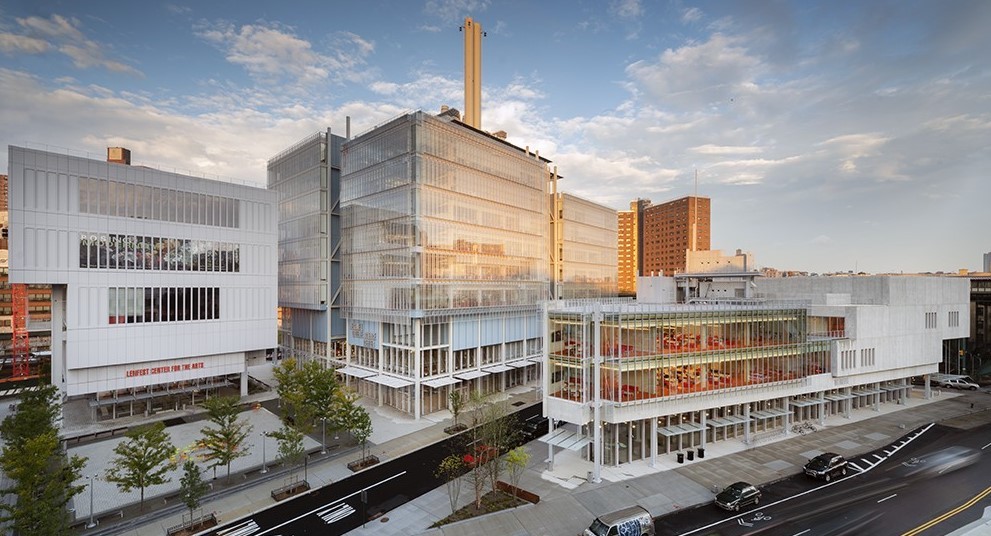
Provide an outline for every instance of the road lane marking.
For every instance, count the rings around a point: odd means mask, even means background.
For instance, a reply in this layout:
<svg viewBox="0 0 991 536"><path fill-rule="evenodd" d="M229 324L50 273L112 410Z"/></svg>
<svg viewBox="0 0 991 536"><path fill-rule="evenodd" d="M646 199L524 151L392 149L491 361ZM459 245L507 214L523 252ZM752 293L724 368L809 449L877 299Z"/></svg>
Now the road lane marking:
<svg viewBox="0 0 991 536"><path fill-rule="evenodd" d="M893 494L889 496L884 498L877 501L877 503L880 503L897 496L897 494Z"/></svg>
<svg viewBox="0 0 991 536"><path fill-rule="evenodd" d="M972 506L991 493L991 487L988 487L965 503L945 513L940 516L929 521L903 534L902 536L914 536L948 519Z"/></svg>
<svg viewBox="0 0 991 536"><path fill-rule="evenodd" d="M851 461L848 465L859 472L864 472L864 470L854 463L852 462Z"/></svg>
<svg viewBox="0 0 991 536"><path fill-rule="evenodd" d="M794 536L799 536L806 533L810 532L813 529L807 529L805 530L800 532L793 535Z"/></svg>
<svg viewBox="0 0 991 536"><path fill-rule="evenodd" d="M842 482L857 475L848 475L847 477L841 478L798 494L788 497L782 499L772 503L764 505L765 509L817 491ZM741 513L729 518L701 527L680 534L680 536L687 536L719 525L730 520L739 518L749 514ZM932 428L936 423L931 423L914 434L903 444L894 449L896 452ZM871 464L865 460L861 460L869 465L868 469L861 472L865 473L869 471L882 462Z"/></svg>
<svg viewBox="0 0 991 536"><path fill-rule="evenodd" d="M349 495L318 507L317 508L277 525L257 534L259 536L269 533L309 515L323 510L328 507L344 501L349 498L359 494L363 491L367 490L406 474L408 471L403 471L372 485L357 491ZM251 522L254 523L253 519Z"/></svg>
<svg viewBox="0 0 991 536"><path fill-rule="evenodd" d="M981 450L983 450L989 447L990 445L991 447L991 443L988 444L984 446L983 446Z"/></svg>

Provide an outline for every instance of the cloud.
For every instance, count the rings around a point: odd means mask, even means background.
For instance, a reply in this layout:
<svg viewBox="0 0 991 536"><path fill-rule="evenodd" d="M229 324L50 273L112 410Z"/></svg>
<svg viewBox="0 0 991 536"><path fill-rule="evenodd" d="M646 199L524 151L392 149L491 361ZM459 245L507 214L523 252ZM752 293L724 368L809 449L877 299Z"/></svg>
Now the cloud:
<svg viewBox="0 0 991 536"><path fill-rule="evenodd" d="M689 148L690 151L701 154L717 155L736 154L758 154L764 150L760 147L748 147L726 146L718 146L710 144Z"/></svg>
<svg viewBox="0 0 991 536"><path fill-rule="evenodd" d="M465 17L474 17L488 9L490 3L489 0L428 0L424 7L424 12L432 19L441 21L448 24L458 22L462 22Z"/></svg>
<svg viewBox="0 0 991 536"><path fill-rule="evenodd" d="M667 49L655 61L639 60L626 67L626 73L645 95L659 102L692 107L701 107L717 102L725 103L739 94L752 92L757 85L755 81L763 69L761 60L750 55L740 39L716 33L708 41L686 45L676 49Z"/></svg>
<svg viewBox="0 0 991 536"><path fill-rule="evenodd" d="M696 7L692 7L687 9L683 11L682 16L682 22L688 23L693 22L699 21L703 17L703 13L700 9Z"/></svg>
<svg viewBox="0 0 991 536"><path fill-rule="evenodd" d="M610 12L620 18L627 19L634 19L643 15L643 7L640 0L613 0L609 7Z"/></svg>
<svg viewBox="0 0 991 536"><path fill-rule="evenodd" d="M39 54L47 52L51 49L51 45L45 40L22 35L7 33L0 33L0 51L9 54L23 53L30 54Z"/></svg>
<svg viewBox="0 0 991 536"><path fill-rule="evenodd" d="M340 32L334 37L330 53L322 53L315 50L310 42L295 35L293 28L277 24L249 24L238 27L228 23L200 24L196 31L200 37L218 46L224 51L229 62L240 65L257 80L273 83L289 79L301 86L306 86L327 80L337 83L364 80L368 75L364 67L368 58L374 51L374 44L351 32Z"/></svg>
<svg viewBox="0 0 991 536"><path fill-rule="evenodd" d="M81 69L102 68L118 73L142 76L141 72L125 63L107 58L103 46L97 42L87 38L80 29L81 24L76 18L67 18L54 13L48 19L35 16L15 19L24 33L20 34L6 33L0 34L0 50L8 54L18 53L37 54L47 53L52 50L57 50L72 60L74 66Z"/></svg>

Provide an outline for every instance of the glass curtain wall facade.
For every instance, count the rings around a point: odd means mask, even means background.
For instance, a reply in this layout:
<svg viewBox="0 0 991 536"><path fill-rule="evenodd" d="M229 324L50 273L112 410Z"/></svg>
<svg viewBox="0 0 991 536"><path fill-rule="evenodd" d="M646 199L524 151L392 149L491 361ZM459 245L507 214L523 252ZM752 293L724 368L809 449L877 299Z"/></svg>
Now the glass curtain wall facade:
<svg viewBox="0 0 991 536"><path fill-rule="evenodd" d="M765 307L729 309L724 306L663 307L630 305L616 311L604 312L599 327L599 352L603 359L600 369L600 394L603 401L631 402L742 388L754 388L773 382L796 382L809 375L830 372L829 349L808 340L806 310ZM549 354L550 396L583 403L592 400L594 344L590 312L551 312Z"/></svg>
<svg viewBox="0 0 991 536"><path fill-rule="evenodd" d="M557 283L561 286L559 298L564 299L601 298L615 297L618 291L617 278L617 210L568 194L557 194L553 200L559 217L557 221L561 228L562 279Z"/></svg>
<svg viewBox="0 0 991 536"><path fill-rule="evenodd" d="M341 236L339 205L340 193L340 155L344 138L331 134L330 129L305 138L268 161L268 188L279 192L279 300L281 324L279 334L279 344L282 355L305 359L343 359L346 352L345 325L341 312L340 280L341 274L339 245Z"/></svg>
<svg viewBox="0 0 991 536"><path fill-rule="evenodd" d="M600 435L601 457L594 467L624 463L729 437L750 437L750 433L787 426L793 410L786 394L789 386L797 388L807 376L830 373L830 341L807 336L807 310L790 305L703 306L615 304L602 306L599 311L588 305L548 310L548 335L547 402L549 417L574 421L589 435L587 459L595 459L595 444L584 408L602 406ZM806 418L810 410L801 405L794 418ZM597 370L595 359L602 357Z"/></svg>
<svg viewBox="0 0 991 536"><path fill-rule="evenodd" d="M498 390L523 378L526 370L481 371L480 366L504 363L508 356L542 354L539 303L549 296L547 239L547 160L457 122L418 112L407 114L344 144L341 207L345 233L343 290L352 363L377 371L380 376L357 380L359 392L414 415L445 409L448 389ZM420 383L425 378L446 374L451 383L434 387Z"/></svg>

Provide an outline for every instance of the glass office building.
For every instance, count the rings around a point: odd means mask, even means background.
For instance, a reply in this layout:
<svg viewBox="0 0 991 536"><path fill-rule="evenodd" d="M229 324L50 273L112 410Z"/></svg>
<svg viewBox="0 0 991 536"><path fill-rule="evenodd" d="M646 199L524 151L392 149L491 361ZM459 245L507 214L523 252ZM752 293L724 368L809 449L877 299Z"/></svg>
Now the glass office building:
<svg viewBox="0 0 991 536"><path fill-rule="evenodd" d="M344 306L351 356L341 372L353 380L360 393L416 416L447 408L448 395L452 388L494 393L534 379L542 349L543 331L539 303L549 297L547 159L447 117L415 112L399 117L343 144L341 195Z"/></svg>
<svg viewBox="0 0 991 536"><path fill-rule="evenodd" d="M301 140L270 159L268 163L268 188L279 193L279 345L282 355L304 360L329 358L342 359L346 353L345 322L342 316L340 241L341 237L340 204L341 147L345 140L328 129Z"/></svg>

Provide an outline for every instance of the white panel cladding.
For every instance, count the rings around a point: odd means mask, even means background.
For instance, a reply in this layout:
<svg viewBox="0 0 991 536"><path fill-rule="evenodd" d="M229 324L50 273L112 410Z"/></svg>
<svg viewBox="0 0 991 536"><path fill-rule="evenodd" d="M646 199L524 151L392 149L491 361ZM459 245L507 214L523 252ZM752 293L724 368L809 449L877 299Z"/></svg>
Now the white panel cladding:
<svg viewBox="0 0 991 536"><path fill-rule="evenodd" d="M66 285L65 340L66 385L72 395L131 387L134 380L118 373L125 368L163 361L205 359L197 356L225 355L240 365L214 363L189 373L198 378L243 371L243 353L276 346L276 301L277 267L274 257L277 233L276 193L264 189L185 176L138 166L127 166L10 146L10 168L11 282ZM223 272L80 268L80 237L82 233L164 238L236 244L240 249L240 272ZM172 190L192 198L192 194L237 200L240 227L187 223L140 216L141 202L121 216L80 212L80 177L124 184L129 191ZM220 320L196 320L126 324L109 324L108 288L220 288ZM198 213L187 204L186 216ZM162 382L175 381L164 375Z"/></svg>

